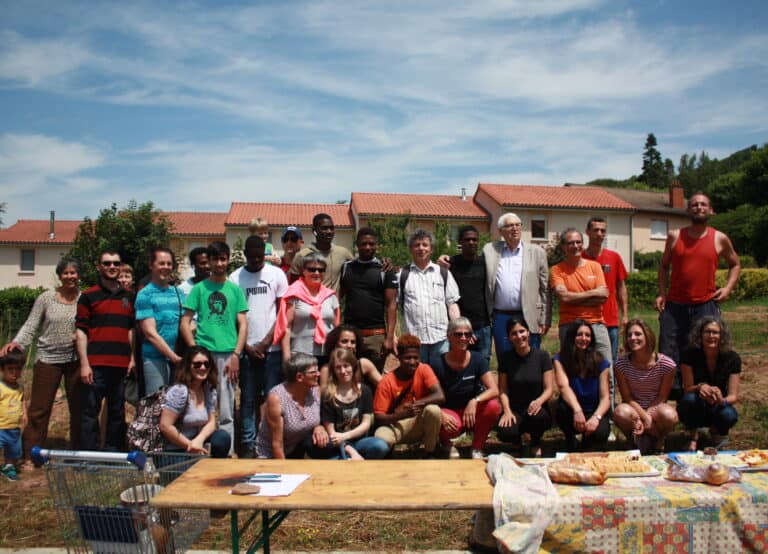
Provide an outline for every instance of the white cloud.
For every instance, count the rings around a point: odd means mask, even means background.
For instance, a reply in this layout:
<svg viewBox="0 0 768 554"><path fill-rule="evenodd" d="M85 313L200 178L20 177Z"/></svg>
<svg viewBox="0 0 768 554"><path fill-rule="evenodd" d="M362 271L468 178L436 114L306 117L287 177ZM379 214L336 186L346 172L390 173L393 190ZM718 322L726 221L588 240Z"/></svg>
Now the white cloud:
<svg viewBox="0 0 768 554"><path fill-rule="evenodd" d="M0 32L0 78L18 82L25 86L35 87L47 81L72 71L86 64L89 60L90 56L87 50L72 40L67 38L47 40L31 40L12 31Z"/></svg>

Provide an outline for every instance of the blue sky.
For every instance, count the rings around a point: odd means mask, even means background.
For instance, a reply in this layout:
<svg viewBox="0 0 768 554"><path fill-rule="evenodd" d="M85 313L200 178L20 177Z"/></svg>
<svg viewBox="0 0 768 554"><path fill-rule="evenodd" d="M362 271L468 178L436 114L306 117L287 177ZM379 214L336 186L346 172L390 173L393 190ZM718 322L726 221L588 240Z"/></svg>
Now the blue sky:
<svg viewBox="0 0 768 554"><path fill-rule="evenodd" d="M58 218L79 219L113 203L151 200L163 210L227 210L232 201L329 202L348 198L352 191L455 193L483 182L561 185L601 177L624 178L639 172L645 134L655 132L662 154L677 163L681 154L702 151L719 158L745 146L768 142L768 2L573 0L532 1L302 2L45 2L0 0L0 201L7 201L6 226L21 218L44 218L55 208Z"/></svg>

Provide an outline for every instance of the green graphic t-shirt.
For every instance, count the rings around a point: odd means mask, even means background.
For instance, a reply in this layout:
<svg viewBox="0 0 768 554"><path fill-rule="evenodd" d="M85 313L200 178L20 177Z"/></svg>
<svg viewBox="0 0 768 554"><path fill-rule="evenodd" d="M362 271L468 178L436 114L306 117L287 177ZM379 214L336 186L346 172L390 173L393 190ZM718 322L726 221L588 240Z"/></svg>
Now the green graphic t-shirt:
<svg viewBox="0 0 768 554"><path fill-rule="evenodd" d="M197 315L197 329L195 343L214 352L232 352L236 348L238 332L237 325L237 313L247 312L248 308L245 297L240 287L228 281L221 283L216 283L206 279L193 287L184 303L184 308L194 311Z"/></svg>

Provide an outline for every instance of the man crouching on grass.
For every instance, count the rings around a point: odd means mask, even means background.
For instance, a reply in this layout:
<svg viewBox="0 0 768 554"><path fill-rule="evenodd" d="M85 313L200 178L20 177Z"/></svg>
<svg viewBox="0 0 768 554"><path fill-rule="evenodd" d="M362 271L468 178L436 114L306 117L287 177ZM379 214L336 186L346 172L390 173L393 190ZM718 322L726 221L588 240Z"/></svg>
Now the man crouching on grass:
<svg viewBox="0 0 768 554"><path fill-rule="evenodd" d="M375 433L376 437L382 439L389 445L390 449L399 443L423 442L426 457L432 457L437 446L441 423L441 411L438 405L443 403L445 399L443 391L438 380L429 365L420 362L420 341L416 336L405 334L398 339L397 348L400 365L393 371L385 375L377 387L374 400L375 423L379 426Z"/></svg>

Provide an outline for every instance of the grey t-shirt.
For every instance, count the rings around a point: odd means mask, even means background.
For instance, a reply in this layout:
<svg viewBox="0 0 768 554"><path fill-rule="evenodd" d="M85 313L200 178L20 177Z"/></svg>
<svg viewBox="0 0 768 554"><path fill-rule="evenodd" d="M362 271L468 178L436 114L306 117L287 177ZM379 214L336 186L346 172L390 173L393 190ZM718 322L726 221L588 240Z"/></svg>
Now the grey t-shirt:
<svg viewBox="0 0 768 554"><path fill-rule="evenodd" d="M205 398L204 405L201 409L188 402L189 392L188 388L182 384L172 385L168 390L163 408L182 416L177 421L177 426L182 434L190 440L195 438L201 429L208 421L210 413L216 411L217 399L217 391L204 384Z"/></svg>
<svg viewBox="0 0 768 554"><path fill-rule="evenodd" d="M290 300L293 304L295 308L293 323L291 330L291 352L300 352L316 356L323 355L324 351L324 345L314 343L315 323L315 319L311 317L311 306L296 298ZM321 316L325 326L326 333L330 332L335 326L335 311L339 306L338 297L335 295L329 297L322 303Z"/></svg>

